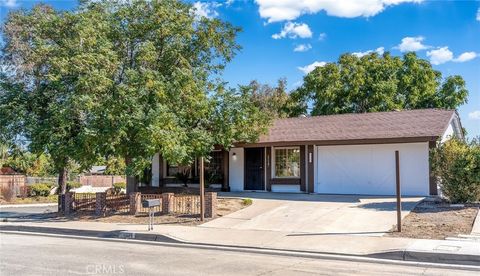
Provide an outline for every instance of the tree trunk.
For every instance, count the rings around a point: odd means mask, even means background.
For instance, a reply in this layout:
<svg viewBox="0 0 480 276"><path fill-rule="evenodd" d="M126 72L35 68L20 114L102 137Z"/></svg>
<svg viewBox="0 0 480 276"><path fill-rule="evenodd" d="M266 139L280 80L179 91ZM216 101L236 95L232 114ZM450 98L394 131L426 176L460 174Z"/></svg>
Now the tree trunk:
<svg viewBox="0 0 480 276"><path fill-rule="evenodd" d="M126 184L126 190L127 194L129 194L137 191L137 180L136 176L127 175L126 178L127 183ZM130 171L128 168L131 164L132 162L131 158L127 157L125 158L125 162L126 168L127 166L127 171Z"/></svg>
<svg viewBox="0 0 480 276"><path fill-rule="evenodd" d="M58 181L58 183L60 191L59 195L60 194L62 195L66 193L66 189L67 175L67 171L64 167L59 170Z"/></svg>

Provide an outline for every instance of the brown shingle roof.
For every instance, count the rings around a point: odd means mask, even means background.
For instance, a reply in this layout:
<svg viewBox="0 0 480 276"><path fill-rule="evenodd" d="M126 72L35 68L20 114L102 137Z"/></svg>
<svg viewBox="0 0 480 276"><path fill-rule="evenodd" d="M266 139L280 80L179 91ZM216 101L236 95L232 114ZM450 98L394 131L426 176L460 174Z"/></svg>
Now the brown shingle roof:
<svg viewBox="0 0 480 276"><path fill-rule="evenodd" d="M260 137L259 143L297 142L306 141L338 141L399 138L432 138L442 136L455 112L454 110L432 109L420 109L416 110L410 110L400 111L334 115L277 119L269 130L269 133Z"/></svg>

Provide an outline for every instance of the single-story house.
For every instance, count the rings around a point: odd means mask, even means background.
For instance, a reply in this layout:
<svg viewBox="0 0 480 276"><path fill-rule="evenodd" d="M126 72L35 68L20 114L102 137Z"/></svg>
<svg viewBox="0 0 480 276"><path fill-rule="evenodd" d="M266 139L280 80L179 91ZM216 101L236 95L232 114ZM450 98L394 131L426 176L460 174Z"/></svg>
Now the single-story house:
<svg viewBox="0 0 480 276"><path fill-rule="evenodd" d="M228 151L219 149L212 152L210 162L206 164L207 175L221 175L215 179L225 191L255 191L342 194L387 195L395 195L396 171L395 151L399 150L399 161L401 189L403 195L412 196L437 195L437 184L430 174L429 150L452 136L463 138L462 128L458 114L455 110L431 109L413 110L289 118L275 120L268 133L260 137L259 142L250 144L239 143ZM167 163L158 154L153 157L152 174L152 187L179 184L173 177L182 169ZM198 162L194 162L190 170L192 179L198 178Z"/></svg>

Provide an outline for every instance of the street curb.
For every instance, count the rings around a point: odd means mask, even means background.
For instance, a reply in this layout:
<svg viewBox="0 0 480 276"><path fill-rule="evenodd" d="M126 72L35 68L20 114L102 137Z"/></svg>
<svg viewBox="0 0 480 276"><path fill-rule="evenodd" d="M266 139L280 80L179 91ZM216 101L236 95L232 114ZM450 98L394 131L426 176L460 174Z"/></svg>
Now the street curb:
<svg viewBox="0 0 480 276"><path fill-rule="evenodd" d="M131 239L105 238L86 236L80 236L42 233L30 232L6 231L0 230L0 233L18 235L31 235L58 238L71 238L95 241L118 242L157 246L163 246L181 248L191 248L209 250L217 250L234 252L270 255L316 259L350 261L380 264L397 265L406 265L427 268L452 269L471 271L480 271L480 267L476 266L451 264L433 263L408 261L404 261L385 259L379 259L375 258L352 255L333 254L313 252L314 253L304 252L298 252L276 249L257 249L215 245L209 246L200 244L186 243L173 243L158 241L150 241Z"/></svg>
<svg viewBox="0 0 480 276"><path fill-rule="evenodd" d="M0 205L0 209L5 208L18 208L35 207L45 207L56 206L59 204L57 203L36 203L34 204L16 204Z"/></svg>
<svg viewBox="0 0 480 276"><path fill-rule="evenodd" d="M118 230L112 231L86 230L62 228L40 227L30 226L0 225L0 233L8 233L42 235L52 237L59 237L122 242L155 244L176 247L189 247L210 249L225 250L240 252L266 254L271 254L296 257L321 258L325 258L337 260L350 260L375 263L412 264L427 266L432 267L448 268L453 267L460 269L480 271L480 256L465 255L409 251L403 250L382 252L363 255L313 251L284 249L234 245L225 245L191 242L186 241L164 234L152 234Z"/></svg>

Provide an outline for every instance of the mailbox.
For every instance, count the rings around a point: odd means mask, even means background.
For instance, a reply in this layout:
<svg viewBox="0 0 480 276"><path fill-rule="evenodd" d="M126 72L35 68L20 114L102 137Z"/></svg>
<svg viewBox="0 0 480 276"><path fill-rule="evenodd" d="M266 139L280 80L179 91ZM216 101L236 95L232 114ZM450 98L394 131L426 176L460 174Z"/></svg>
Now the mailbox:
<svg viewBox="0 0 480 276"><path fill-rule="evenodd" d="M153 207L160 206L160 199L146 199L148 200L144 200L143 199L142 204L144 208L149 208Z"/></svg>

